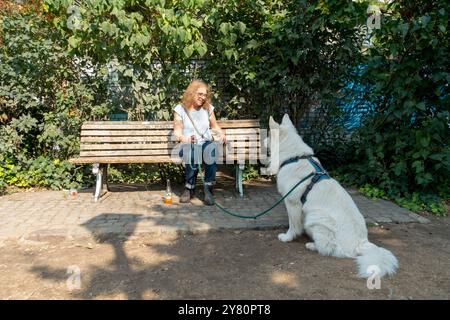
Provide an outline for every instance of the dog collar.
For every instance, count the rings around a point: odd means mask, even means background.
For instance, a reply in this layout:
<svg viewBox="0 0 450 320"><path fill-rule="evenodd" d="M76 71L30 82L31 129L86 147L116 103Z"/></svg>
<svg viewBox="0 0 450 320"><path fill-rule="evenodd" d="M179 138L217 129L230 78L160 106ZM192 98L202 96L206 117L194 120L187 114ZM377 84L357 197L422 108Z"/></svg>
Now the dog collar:
<svg viewBox="0 0 450 320"><path fill-rule="evenodd" d="M292 157L284 161L283 162L280 166L279 169L280 169L284 166L291 163L296 162L301 159L308 159L315 155L312 154L311 155L307 155L301 156Z"/></svg>

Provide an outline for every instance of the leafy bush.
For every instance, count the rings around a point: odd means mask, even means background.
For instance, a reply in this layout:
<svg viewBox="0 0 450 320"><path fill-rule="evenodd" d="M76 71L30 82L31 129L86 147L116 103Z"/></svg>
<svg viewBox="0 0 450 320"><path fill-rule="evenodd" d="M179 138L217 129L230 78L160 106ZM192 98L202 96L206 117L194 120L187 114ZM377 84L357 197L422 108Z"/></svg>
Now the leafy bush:
<svg viewBox="0 0 450 320"><path fill-rule="evenodd" d="M0 180L5 188L7 185L21 187L41 187L50 188L56 190L60 189L79 188L87 177L87 172L83 172L81 167L56 159L54 160L41 156L33 160L30 160L20 164L14 164L6 160L4 164L0 169Z"/></svg>
<svg viewBox="0 0 450 320"><path fill-rule="evenodd" d="M450 13L450 3L446 1L437 1L432 4L428 1L396 1L388 5L381 22L382 27L373 33L373 44L366 57L366 65L361 76L356 77L355 81L363 84L367 88L365 98L375 109L368 115L362 127L353 134L348 152L353 154L353 160L340 170L344 174L347 181L353 184L377 186L389 199L404 199L399 202L416 210L426 209L441 214L439 195L448 194L450 174L450 146L449 114L450 96L449 86L450 78L449 40L448 32Z"/></svg>
<svg viewBox="0 0 450 320"><path fill-rule="evenodd" d="M184 169L182 166L169 163L167 164L131 164L133 165L124 164L109 166L108 171L108 181L115 183L139 183L148 184L156 181L160 181L165 183L166 179L170 179L173 182L180 183L184 182Z"/></svg>
<svg viewBox="0 0 450 320"><path fill-rule="evenodd" d="M0 107L0 149L5 157L12 160L22 161L42 155L57 159L66 158L77 150L80 125L85 120L106 115L105 100L102 96L105 92L106 82L102 80L101 72L85 74L87 65L66 51L67 40L59 35L52 25L43 17L41 12L27 11L23 12L19 11L5 12L0 11L0 42L2 50L0 52Z"/></svg>
<svg viewBox="0 0 450 320"><path fill-rule="evenodd" d="M388 199L386 194L384 190L374 186L368 185L370 184L365 184L363 187L359 188L359 191L371 198L376 199L382 198L383 199Z"/></svg>
<svg viewBox="0 0 450 320"><path fill-rule="evenodd" d="M104 103L99 102L105 87L100 75L93 73L84 76L85 65L67 52L67 40L59 35L57 31L42 13L42 3L38 0L30 5L0 7L0 102L0 152L3 163L1 170L0 186L3 190L9 185L24 187L38 186L56 189L79 185L83 180L83 171L65 161L68 157L78 151L79 137L79 130L84 120L93 119L107 113Z"/></svg>
<svg viewBox="0 0 450 320"><path fill-rule="evenodd" d="M448 214L447 209L444 199L449 199L444 197L444 195L439 196L431 194L426 194L415 192L411 194L407 194L401 197L398 197L391 199L389 197L384 190L372 185L367 184L360 188L359 189L360 192L373 199L378 199L380 198L388 200L393 200L399 205L405 208L415 212L420 213L426 211L439 216L445 216Z"/></svg>
<svg viewBox="0 0 450 320"><path fill-rule="evenodd" d="M258 165L246 165L243 172L243 180L246 181L250 181L250 180L259 178L261 176L260 173L260 166Z"/></svg>

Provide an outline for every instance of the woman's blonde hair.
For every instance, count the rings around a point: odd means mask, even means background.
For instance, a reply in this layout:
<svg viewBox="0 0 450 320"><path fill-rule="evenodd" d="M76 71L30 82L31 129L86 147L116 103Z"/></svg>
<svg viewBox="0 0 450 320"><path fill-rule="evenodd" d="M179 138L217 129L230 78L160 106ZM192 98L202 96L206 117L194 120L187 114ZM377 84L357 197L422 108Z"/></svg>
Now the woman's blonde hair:
<svg viewBox="0 0 450 320"><path fill-rule="evenodd" d="M195 97L196 92L198 88L202 87L206 88L207 92L206 98L204 103L202 107L206 110L209 110L211 105L211 92L209 86L204 82L200 80L193 80L188 86L184 92L182 97L181 102L185 107L190 107L192 104Z"/></svg>

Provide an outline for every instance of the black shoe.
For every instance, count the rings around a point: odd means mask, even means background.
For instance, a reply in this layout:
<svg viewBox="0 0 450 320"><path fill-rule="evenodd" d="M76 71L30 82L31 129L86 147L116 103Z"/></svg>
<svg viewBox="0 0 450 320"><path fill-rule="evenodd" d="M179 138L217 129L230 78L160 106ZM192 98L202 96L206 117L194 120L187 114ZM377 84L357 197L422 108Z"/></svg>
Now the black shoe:
<svg viewBox="0 0 450 320"><path fill-rule="evenodd" d="M190 189L186 188L185 189L182 194L180 198L180 203L189 203L191 198L194 194L195 190L194 189Z"/></svg>
<svg viewBox="0 0 450 320"><path fill-rule="evenodd" d="M205 188L205 194L204 201L205 205L211 206L214 205L214 202L212 194L213 191L213 187L211 186L206 185Z"/></svg>

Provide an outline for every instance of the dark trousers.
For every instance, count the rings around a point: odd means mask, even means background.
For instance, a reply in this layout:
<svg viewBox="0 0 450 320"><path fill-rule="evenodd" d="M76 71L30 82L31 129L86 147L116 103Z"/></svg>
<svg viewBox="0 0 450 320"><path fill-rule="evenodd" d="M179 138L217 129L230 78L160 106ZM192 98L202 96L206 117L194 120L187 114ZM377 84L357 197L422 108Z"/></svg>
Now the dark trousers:
<svg viewBox="0 0 450 320"><path fill-rule="evenodd" d="M189 144L184 144L181 148L180 154L186 166L185 171L185 186L189 189L194 189L196 185L196 181L199 170L199 166L203 163L205 167L204 172L204 179L205 185L214 185L217 168L216 159L216 144L210 141L206 141L203 145Z"/></svg>

